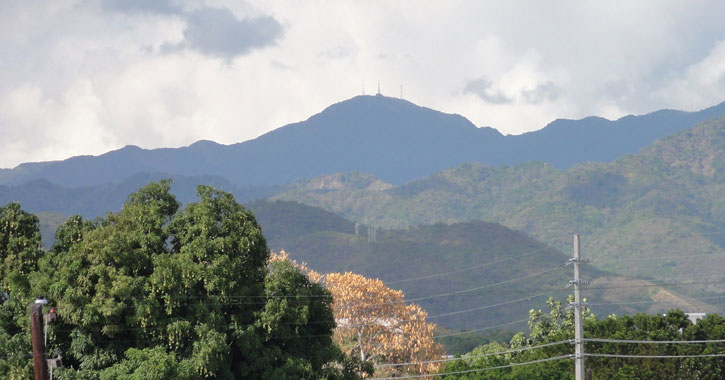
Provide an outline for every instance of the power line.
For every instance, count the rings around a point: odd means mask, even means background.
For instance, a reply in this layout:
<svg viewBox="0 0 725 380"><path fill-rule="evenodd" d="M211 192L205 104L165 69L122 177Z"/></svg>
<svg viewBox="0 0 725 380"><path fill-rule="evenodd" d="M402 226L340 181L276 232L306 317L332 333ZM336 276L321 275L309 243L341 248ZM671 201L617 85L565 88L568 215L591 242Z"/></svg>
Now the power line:
<svg viewBox="0 0 725 380"><path fill-rule="evenodd" d="M494 304L477 307L463 310L451 312L430 316L427 318L435 318L461 314L469 312L487 309L510 304L527 300L531 300L533 298L537 298L545 295L549 295L550 291L545 292L529 296Z"/></svg>
<svg viewBox="0 0 725 380"><path fill-rule="evenodd" d="M497 325L465 331L453 333L434 336L435 339L447 337L467 334L469 333L483 331L501 327L515 324L519 323L528 322L528 317L527 319L523 319L509 322Z"/></svg>
<svg viewBox="0 0 725 380"><path fill-rule="evenodd" d="M676 341L672 340L666 341L644 340L634 340L616 339L594 338L584 338L583 341L610 343L642 344L696 344L719 343L725 343L725 339L705 340L682 340Z"/></svg>
<svg viewBox="0 0 725 380"><path fill-rule="evenodd" d="M541 251L549 249L548 247L546 248L540 248L526 253L521 255L506 258L497 260L490 262L469 267L462 269L452 271L433 274L391 281L383 281L387 284L392 284L424 279L439 277L455 274L461 273L504 262L525 257Z"/></svg>
<svg viewBox="0 0 725 380"><path fill-rule="evenodd" d="M528 300L551 294L552 291L562 290L564 289L552 289L552 290L545 292L516 299L505 301L500 303L492 304L461 310L434 315L430 315L425 318L428 319L444 317L448 316L455 315L497 307ZM358 327L375 325L379 325L379 322L370 322L368 323L352 324L345 327ZM396 322L400 323L412 321L419 321L419 319L403 319L401 320L397 320Z"/></svg>
<svg viewBox="0 0 725 380"><path fill-rule="evenodd" d="M566 359L570 359L573 355L562 355L554 357L519 363L513 363L506 365L474 369L470 370L450 372L430 374L418 375L414 375L395 377L371 378L371 380L385 380L408 379L416 378L433 377L460 374L479 372L489 370L509 368L513 367L546 362L555 360Z"/></svg>
<svg viewBox="0 0 725 380"><path fill-rule="evenodd" d="M584 356L597 357L622 358L647 358L654 359L677 358L695 358L718 357L725 357L725 353L721 354L704 354L682 355L636 355L614 354L592 353L585 353Z"/></svg>
<svg viewBox="0 0 725 380"><path fill-rule="evenodd" d="M563 265L561 265L542 271L533 273L528 275L499 282L471 288L445 293L437 294L435 295L410 299L403 302L412 302L422 300L463 294L485 289L501 285L512 283L518 281L535 277L541 275L545 274L550 273L559 269L563 268Z"/></svg>
<svg viewBox="0 0 725 380"><path fill-rule="evenodd" d="M651 301L632 301L624 302L602 303L589 303L589 306L601 306L616 305L639 304L664 303L678 303L678 301L667 300L667 301L661 300L663 301L657 301L653 300ZM707 297L698 297L688 298L685 300L701 300L716 299L720 299L725 298L725 296L709 296Z"/></svg>
<svg viewBox="0 0 725 380"><path fill-rule="evenodd" d="M590 282L593 284L616 283L624 282L645 281L653 282L651 281L663 281L684 280L696 280L698 279L716 277L725 278L725 274L720 274L711 275L703 276L699 276L695 279L690 276L674 277L666 279L648 279L644 278L640 279L634 278L620 280L602 281L598 281L596 280Z"/></svg>
<svg viewBox="0 0 725 380"><path fill-rule="evenodd" d="M549 269L520 277L507 280L482 286L450 292L435 294L430 296L426 296L387 302L365 304L356 306L354 307L367 308L371 308L379 306L399 304L409 302L413 302L443 297L456 296L476 291L490 288L531 278L552 272L562 268L565 265L560 265Z"/></svg>
<svg viewBox="0 0 725 380"><path fill-rule="evenodd" d="M725 283L725 281L698 281L696 282L677 283L665 284L654 284L636 285L622 286L600 287L591 287L583 288L583 290L613 289L632 288L660 287L673 286L682 286L702 284L720 284Z"/></svg>
<svg viewBox="0 0 725 380"><path fill-rule="evenodd" d="M482 357L497 356L512 353L516 353L563 344L569 344L573 342L573 340L564 340L562 341L554 342L533 346L531 346L503 351L458 357L442 359L423 361L400 363L391 363L377 364L376 367L396 367L409 365L413 365L435 363L463 360L474 359Z"/></svg>
<svg viewBox="0 0 725 380"><path fill-rule="evenodd" d="M632 261L662 260L681 259L694 258L706 256L716 258L725 257L725 252L717 252L719 253L706 254L702 254L671 256L665 256L638 258L639 257L631 258L612 259L596 260L592 260L593 263L609 263L613 262L616 263Z"/></svg>

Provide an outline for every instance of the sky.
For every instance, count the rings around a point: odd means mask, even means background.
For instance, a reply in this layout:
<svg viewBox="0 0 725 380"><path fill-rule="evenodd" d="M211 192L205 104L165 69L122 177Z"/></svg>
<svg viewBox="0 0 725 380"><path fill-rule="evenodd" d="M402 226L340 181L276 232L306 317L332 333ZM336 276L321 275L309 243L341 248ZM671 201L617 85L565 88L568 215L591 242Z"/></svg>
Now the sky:
<svg viewBox="0 0 725 380"><path fill-rule="evenodd" d="M149 148L185 146L202 139L228 144L247 140L287 124L307 119L330 105L364 93L375 94L379 82L382 95L404 98L425 107L463 115L478 126L490 126L505 134L518 134L539 129L557 118L575 119L595 115L613 119L630 114L642 114L665 108L696 111L725 101L725 2L665 0L651 1L548 1L238 0L46 0L1 0L0 5L0 168L11 168L23 162L57 160L83 154L97 155L129 144Z"/></svg>

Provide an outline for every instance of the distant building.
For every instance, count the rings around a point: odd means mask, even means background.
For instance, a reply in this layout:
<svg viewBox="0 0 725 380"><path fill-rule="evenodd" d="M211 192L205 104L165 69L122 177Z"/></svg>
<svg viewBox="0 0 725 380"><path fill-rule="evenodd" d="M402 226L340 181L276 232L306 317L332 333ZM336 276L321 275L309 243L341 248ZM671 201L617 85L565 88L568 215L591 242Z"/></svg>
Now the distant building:
<svg viewBox="0 0 725 380"><path fill-rule="evenodd" d="M698 319L702 319L708 314L706 313L686 313L687 316L690 321L694 324L696 324Z"/></svg>

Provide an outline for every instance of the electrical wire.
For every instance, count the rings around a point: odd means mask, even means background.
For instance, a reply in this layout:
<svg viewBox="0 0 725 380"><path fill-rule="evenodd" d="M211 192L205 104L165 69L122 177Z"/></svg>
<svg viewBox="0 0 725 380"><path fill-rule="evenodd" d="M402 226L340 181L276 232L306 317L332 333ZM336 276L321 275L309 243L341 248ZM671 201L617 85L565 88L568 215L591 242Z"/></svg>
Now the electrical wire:
<svg viewBox="0 0 725 380"><path fill-rule="evenodd" d="M600 287L582 287L581 290L587 290L610 289L635 288L657 287L676 286L682 286L704 284L720 284L725 283L725 281L698 281L696 282L677 283L667 284L656 284L634 285L622 286Z"/></svg>
<svg viewBox="0 0 725 380"><path fill-rule="evenodd" d="M527 319L523 319L509 322L497 325L481 328L459 332L440 335L433 336L435 339L444 338L446 337L462 335L470 333L475 332L483 331L492 329L524 322L528 322L528 317Z"/></svg>
<svg viewBox="0 0 725 380"><path fill-rule="evenodd" d="M671 340L667 341L643 340L610 339L600 338L582 338L581 340L583 341L609 343L637 344L696 344L719 343L725 343L725 339L705 340L683 340L675 341Z"/></svg>
<svg viewBox="0 0 725 380"><path fill-rule="evenodd" d="M647 257L641 258L637 257L633 258L627 258L609 259L599 260L595 259L589 261L592 263L616 263L632 261L664 260L684 259L702 257L706 256L716 258L725 258L725 252L716 252L718 253L706 254L683 255L675 256L669 256Z"/></svg>
<svg viewBox="0 0 725 380"><path fill-rule="evenodd" d="M413 375L394 377L372 378L369 380L385 380L408 379L430 377L446 376L449 375L471 373L489 370L501 369L532 364L564 359L571 359L574 355L563 355L554 357L519 363L513 363L506 365L482 368L461 371L438 373L431 374Z"/></svg>
<svg viewBox="0 0 725 380"><path fill-rule="evenodd" d="M528 275L503 281L499 282L476 287L460 290L452 292L442 293L434 295L422 297L412 298L402 302L412 302L436 298L459 295L476 291L486 289L497 286L511 283L539 276L545 274L550 273L563 268L563 264L555 267L550 268L543 271L532 273Z"/></svg>
<svg viewBox="0 0 725 380"><path fill-rule="evenodd" d="M513 353L516 353L563 344L570 344L574 341L570 339L571 340L566 340L538 345L525 347L518 349L514 349L503 351L488 353L473 355L469 355L458 357L442 359L423 361L399 363L391 363L377 364L376 367L396 367L409 365L413 365L435 363L463 360L474 359L484 357L495 356Z"/></svg>
<svg viewBox="0 0 725 380"><path fill-rule="evenodd" d="M523 301L532 299L551 294L551 290L546 292L540 293L533 295L503 302L495 304L487 305L468 309L451 312L429 316L428 315L428 319L432 318L436 318L449 316L487 309L510 304Z"/></svg>
<svg viewBox="0 0 725 380"><path fill-rule="evenodd" d="M497 307L524 301L530 301L531 299L540 297L546 295L550 295L552 292L564 290L565 289L552 289L545 292L540 293L502 302L500 303L492 304L461 310L434 315L427 316L426 319L430 319L450 316ZM381 322L370 322L366 323L352 324L344 327L359 327L379 325ZM403 319L395 321L399 323L413 321L419 321L419 319Z"/></svg>
<svg viewBox="0 0 725 380"><path fill-rule="evenodd" d="M644 358L655 359L678 358L695 358L718 357L725 357L725 353L721 354L704 354L682 355L636 355L614 354L590 353L583 353L583 356L596 357L623 358Z"/></svg>
<svg viewBox="0 0 725 380"><path fill-rule="evenodd" d="M665 279L647 279L643 278L641 279L633 278L620 280L602 281L597 281L597 280L590 282L593 284L618 283L622 282L647 281L651 282L654 281L663 281L684 280L698 280L696 279L710 278L714 277L725 278L725 274L720 274L703 276L699 276L695 279L690 276L676 277Z"/></svg>
<svg viewBox="0 0 725 380"><path fill-rule="evenodd" d="M546 250L551 249L548 247L544 247L531 251L521 255L506 258L461 269L452 271L439 273L420 276L397 280L389 281L383 281L387 284L393 284L412 281L432 278L445 276L455 274L461 273L504 262L529 256L535 253Z"/></svg>
<svg viewBox="0 0 725 380"><path fill-rule="evenodd" d="M678 303L675 301L657 301L651 300L653 301L634 301L624 302L602 303L589 303L589 306L600 306L617 305L640 304L664 303ZM707 297L699 297L687 298L687 300L701 300L716 299L720 299L725 298L725 296L709 296Z"/></svg>

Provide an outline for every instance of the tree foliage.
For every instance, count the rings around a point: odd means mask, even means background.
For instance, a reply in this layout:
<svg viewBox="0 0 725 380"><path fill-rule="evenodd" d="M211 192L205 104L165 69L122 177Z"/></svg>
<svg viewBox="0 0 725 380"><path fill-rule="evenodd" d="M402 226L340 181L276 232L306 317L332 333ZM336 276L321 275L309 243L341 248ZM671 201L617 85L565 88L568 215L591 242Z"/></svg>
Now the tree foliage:
<svg viewBox="0 0 725 380"><path fill-rule="evenodd" d="M435 342L433 335L436 325L426 321L427 313L416 304L405 304L403 291L390 289L381 280L368 278L351 272L322 274L308 267L306 263L294 261L285 251L272 254L271 261L276 261L289 263L297 268L314 282L323 283L334 299L333 308L336 325L334 338L348 356L348 363L356 367L357 372L363 376L372 374L375 365L382 363L398 363L424 361L440 359L444 352L442 346ZM390 367L378 367L375 371L376 376L392 376L404 374L415 374L435 372L440 366L437 362L424 364Z"/></svg>
<svg viewBox="0 0 725 380"><path fill-rule="evenodd" d="M426 321L427 313L417 305L405 303L402 291L389 289L382 281L347 272L327 274L325 278L326 287L332 294L335 300L333 308L338 327L335 333L335 337L342 348L351 355L358 356L361 362L382 363L396 363L426 361L440 358L443 353L442 347L434 341L433 334L435 325ZM379 367L375 373L379 375L392 375L404 373L426 373L435 371L440 367L437 362L400 367Z"/></svg>
<svg viewBox="0 0 725 380"><path fill-rule="evenodd" d="M33 372L28 359L30 348L29 320L27 312L27 306L31 300L30 293L31 282L28 276L37 270L38 261L42 256L41 243L38 218L22 210L18 203L10 203L4 207L0 206L0 377L12 380L29 378Z"/></svg>
<svg viewBox="0 0 725 380"><path fill-rule="evenodd" d="M565 359L492 370L487 368L525 362L571 354L574 348L568 344L556 345L527 351L487 356L481 354L514 350L573 338L573 312L562 307L562 303L549 299L549 313L538 310L532 310L529 317L530 334L519 333L513 337L509 345L493 343L478 347L458 360L448 363L440 372L474 371L469 373L448 375L443 378L449 380L459 379L474 380L503 379L507 380L540 379L573 379L573 361ZM584 320L585 337L623 340L666 341L701 340L716 340L725 338L725 318L715 314L711 314L693 324L683 311L674 310L662 315L639 314L621 317L613 315L601 320L586 312ZM621 358L587 357L586 368L590 371L593 380L617 379L622 380L687 379L721 379L725 371L725 359L718 357L684 358ZM725 353L723 345L718 343L696 344L650 344L586 342L585 352L589 353L629 355L695 355Z"/></svg>
<svg viewBox="0 0 725 380"><path fill-rule="evenodd" d="M29 352L27 306L31 295L45 294L58 308L58 322L50 329L49 350L61 349L65 367L55 373L60 380L181 379L356 379L349 362L332 341L334 325L330 294L318 284L311 282L293 266L280 263L268 263L269 254L262 232L253 215L236 202L231 195L206 186L198 187L199 202L189 204L183 209L171 193L169 181L152 183L129 196L121 211L89 222L77 216L70 218L58 229L54 246L43 256L40 247L37 220L12 204L2 209L2 261L4 296L0 311L0 378L28 378L27 358L13 361L11 352Z"/></svg>

